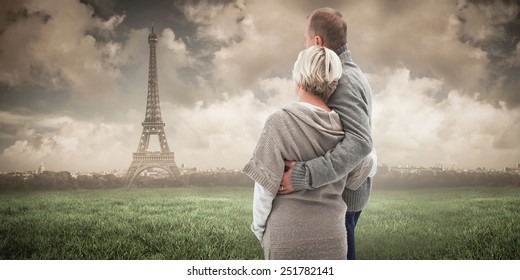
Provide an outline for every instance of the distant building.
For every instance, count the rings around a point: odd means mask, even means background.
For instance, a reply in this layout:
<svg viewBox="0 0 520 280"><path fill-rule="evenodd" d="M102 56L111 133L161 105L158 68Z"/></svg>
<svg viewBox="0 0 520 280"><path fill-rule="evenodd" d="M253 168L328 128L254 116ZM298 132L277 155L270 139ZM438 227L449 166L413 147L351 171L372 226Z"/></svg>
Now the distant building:
<svg viewBox="0 0 520 280"><path fill-rule="evenodd" d="M504 172L511 173L515 173L520 174L520 165L519 163L517 168L512 168L506 167L504 168Z"/></svg>
<svg viewBox="0 0 520 280"><path fill-rule="evenodd" d="M382 164L377 166L377 170L376 174L382 175L384 174L388 174L390 170L390 169L386 164Z"/></svg>
<svg viewBox="0 0 520 280"><path fill-rule="evenodd" d="M44 172L45 170L45 168L43 164L43 160L36 171L36 174L40 174Z"/></svg>
<svg viewBox="0 0 520 280"><path fill-rule="evenodd" d="M395 172L403 174L416 174L420 172L421 167L419 167L404 165L406 166L393 166L389 168L390 173L391 172Z"/></svg>

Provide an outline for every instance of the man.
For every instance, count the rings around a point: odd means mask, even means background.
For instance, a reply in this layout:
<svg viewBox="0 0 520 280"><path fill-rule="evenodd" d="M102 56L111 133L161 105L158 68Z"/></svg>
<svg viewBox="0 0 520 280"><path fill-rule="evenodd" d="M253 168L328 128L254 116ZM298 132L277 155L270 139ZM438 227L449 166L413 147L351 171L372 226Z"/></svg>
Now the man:
<svg viewBox="0 0 520 280"><path fill-rule="evenodd" d="M347 47L347 26L340 11L329 8L322 8L312 12L307 19L305 31L305 47L316 45L326 47L333 50L338 54L343 65L343 74L338 86L333 94L327 101L327 105L340 115L345 135L343 141L325 155L306 162L286 162L286 169L280 187L279 194L286 194L296 191L318 188L324 185L344 179L351 171L368 162L373 165L370 176L355 190L344 189L343 197L347 205L346 222L348 251L347 259L355 259L355 253L354 230L362 210L368 202L371 189L371 176L375 175L376 161L375 154L372 150L371 125L371 116L372 96L370 87L365 76L357 65L353 63L350 52ZM365 159L370 156L371 161Z"/></svg>

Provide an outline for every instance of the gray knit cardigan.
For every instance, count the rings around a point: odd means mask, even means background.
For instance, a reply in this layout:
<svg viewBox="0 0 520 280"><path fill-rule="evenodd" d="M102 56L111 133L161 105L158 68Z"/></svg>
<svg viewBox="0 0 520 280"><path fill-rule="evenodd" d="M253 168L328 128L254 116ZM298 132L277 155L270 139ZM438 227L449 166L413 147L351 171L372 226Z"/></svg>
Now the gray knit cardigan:
<svg viewBox="0 0 520 280"><path fill-rule="evenodd" d="M243 169L244 173L261 185L274 195L278 192L284 170L284 160L306 161L324 154L343 139L344 133L339 115L333 111L331 113L314 111L297 103L286 106L269 116L267 120L255 150L253 156ZM357 190L366 179L372 167L372 159L367 156L344 181L348 189Z"/></svg>

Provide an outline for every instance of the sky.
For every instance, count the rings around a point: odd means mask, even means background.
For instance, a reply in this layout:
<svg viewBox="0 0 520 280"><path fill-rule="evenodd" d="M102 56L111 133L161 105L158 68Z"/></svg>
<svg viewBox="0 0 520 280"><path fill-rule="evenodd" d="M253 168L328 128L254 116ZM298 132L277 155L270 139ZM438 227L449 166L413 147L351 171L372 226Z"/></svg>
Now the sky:
<svg viewBox="0 0 520 280"><path fill-rule="evenodd" d="M387 1L213 0L189 1L59 0L7 0L0 3L0 171L35 170L43 162L47 170L96 171L127 169L137 148L145 113L148 76L148 37L152 24L159 39L157 49L161 110L170 149L174 152L177 165L188 167L241 169L251 156L267 116L286 104L297 101L291 76L292 66L304 43L304 26L307 15L315 9L326 6L338 9L348 24L348 45L354 61L366 74L373 91L372 135L380 164L471 168L484 167L491 168L516 167L520 160L520 8L518 1L469 1L407 0ZM158 141L152 138L151 150L158 149Z"/></svg>

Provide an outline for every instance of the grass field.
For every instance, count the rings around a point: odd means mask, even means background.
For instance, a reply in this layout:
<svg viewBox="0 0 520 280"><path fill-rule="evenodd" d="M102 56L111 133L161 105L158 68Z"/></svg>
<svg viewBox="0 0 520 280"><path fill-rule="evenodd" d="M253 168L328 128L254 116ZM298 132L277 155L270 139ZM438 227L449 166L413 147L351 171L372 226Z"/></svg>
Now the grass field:
<svg viewBox="0 0 520 280"><path fill-rule="evenodd" d="M252 188L228 187L86 190L0 194L0 259L262 259L262 249L249 228L251 220ZM466 188L456 189L405 191L374 191L369 206L362 213L357 232L357 254L359 259L520 259L520 189L507 189Z"/></svg>

